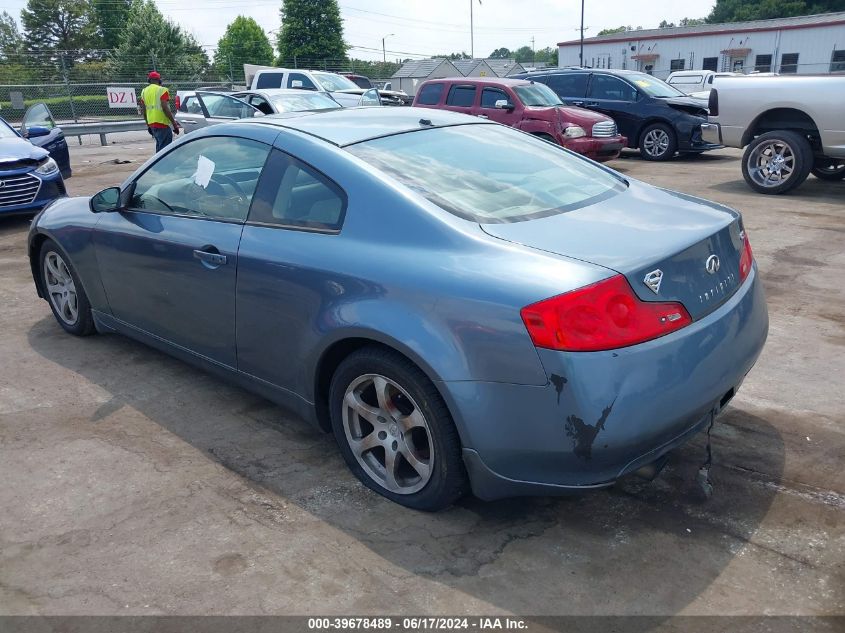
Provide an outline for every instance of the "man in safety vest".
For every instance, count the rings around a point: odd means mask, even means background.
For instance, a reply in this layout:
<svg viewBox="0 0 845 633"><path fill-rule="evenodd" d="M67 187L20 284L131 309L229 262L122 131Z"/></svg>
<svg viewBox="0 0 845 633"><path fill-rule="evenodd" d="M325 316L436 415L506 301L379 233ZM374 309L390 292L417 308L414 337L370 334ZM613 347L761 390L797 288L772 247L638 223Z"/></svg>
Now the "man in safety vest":
<svg viewBox="0 0 845 633"><path fill-rule="evenodd" d="M148 75L149 84L141 91L139 106L147 124L149 132L156 141L156 153L172 142L174 133L178 135L180 131L179 125L170 109L169 102L169 90L161 85L161 75L155 71L151 71Z"/></svg>

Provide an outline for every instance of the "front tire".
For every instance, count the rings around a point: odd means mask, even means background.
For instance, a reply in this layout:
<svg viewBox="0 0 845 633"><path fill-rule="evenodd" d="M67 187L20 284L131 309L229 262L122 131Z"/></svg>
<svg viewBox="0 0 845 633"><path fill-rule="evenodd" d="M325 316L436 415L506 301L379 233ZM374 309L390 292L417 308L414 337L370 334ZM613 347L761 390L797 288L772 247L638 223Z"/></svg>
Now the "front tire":
<svg viewBox="0 0 845 633"><path fill-rule="evenodd" d="M813 165L813 152L808 139L797 132L785 130L765 133L759 136L751 142L744 152L742 160L742 169L743 177L752 189L762 194L783 194L797 187L806 180Z"/></svg>
<svg viewBox="0 0 845 633"><path fill-rule="evenodd" d="M467 475L462 461L460 438L444 401L432 383L420 369L403 356L392 350L373 346L356 351L344 360L335 372L330 385L329 406L334 434L347 465L364 485L395 502L417 510L434 511L446 508L467 492Z"/></svg>
<svg viewBox="0 0 845 633"><path fill-rule="evenodd" d="M47 240L42 244L39 254L39 267L43 292L59 325L68 333L78 336L86 336L95 333L95 327L89 301L80 280L68 258L52 240Z"/></svg>
<svg viewBox="0 0 845 633"><path fill-rule="evenodd" d="M643 158L650 161L667 161L674 157L678 146L676 133L670 126L663 123L654 123L645 128L641 134L639 148Z"/></svg>

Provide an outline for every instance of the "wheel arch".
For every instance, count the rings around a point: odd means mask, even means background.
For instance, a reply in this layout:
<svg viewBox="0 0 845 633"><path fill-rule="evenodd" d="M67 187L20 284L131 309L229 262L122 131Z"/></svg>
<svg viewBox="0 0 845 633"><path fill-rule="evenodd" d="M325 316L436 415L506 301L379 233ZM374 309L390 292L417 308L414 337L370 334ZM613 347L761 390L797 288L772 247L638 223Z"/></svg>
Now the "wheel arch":
<svg viewBox="0 0 845 633"><path fill-rule="evenodd" d="M419 368L432 383L455 419L454 414L449 406L449 401L442 389L442 381L432 366L412 350L395 339L371 332L354 332L333 341L324 348L314 364L313 379L313 392L317 422L322 431L331 432L331 423L329 415L328 397L332 377L341 363L353 353L365 347L372 346L379 347L398 353Z"/></svg>
<svg viewBox="0 0 845 633"><path fill-rule="evenodd" d="M42 246L51 237L41 232L34 234L29 243L28 250L31 271L36 288L38 297L46 300L40 268L40 253Z"/></svg>
<svg viewBox="0 0 845 633"><path fill-rule="evenodd" d="M785 107L771 108L758 115L748 127L742 137L741 144L744 148L756 137L768 132L787 130L804 133L818 141L819 137L818 127L812 117L805 112L796 108Z"/></svg>

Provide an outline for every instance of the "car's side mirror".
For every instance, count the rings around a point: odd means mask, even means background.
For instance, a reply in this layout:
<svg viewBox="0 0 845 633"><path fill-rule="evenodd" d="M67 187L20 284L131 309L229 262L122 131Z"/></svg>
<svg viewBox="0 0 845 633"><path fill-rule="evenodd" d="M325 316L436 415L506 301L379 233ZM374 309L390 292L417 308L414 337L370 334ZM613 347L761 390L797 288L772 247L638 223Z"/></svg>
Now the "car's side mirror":
<svg viewBox="0 0 845 633"><path fill-rule="evenodd" d="M504 99L496 100L494 105L496 109L503 109L509 111L509 112L514 110L514 105L507 100Z"/></svg>
<svg viewBox="0 0 845 633"><path fill-rule="evenodd" d="M101 191L93 196L90 201L90 205L91 211L95 213L106 212L113 212L119 210L121 206L120 200L121 196L121 191L119 187L110 187Z"/></svg>
<svg viewBox="0 0 845 633"><path fill-rule="evenodd" d="M52 132L49 128L41 126L34 126L26 128L24 135L27 138L31 138L48 136Z"/></svg>

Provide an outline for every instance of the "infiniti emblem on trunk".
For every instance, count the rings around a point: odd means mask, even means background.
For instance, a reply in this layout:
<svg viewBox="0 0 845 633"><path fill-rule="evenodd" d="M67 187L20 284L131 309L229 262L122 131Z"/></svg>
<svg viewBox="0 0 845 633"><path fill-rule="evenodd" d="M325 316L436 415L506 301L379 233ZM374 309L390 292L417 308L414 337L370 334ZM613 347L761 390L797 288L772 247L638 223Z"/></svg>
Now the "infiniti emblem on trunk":
<svg viewBox="0 0 845 633"><path fill-rule="evenodd" d="M715 255L710 255L706 261L705 266L706 271L710 274L714 274L718 272L720 268L720 261L719 257Z"/></svg>
<svg viewBox="0 0 845 633"><path fill-rule="evenodd" d="M663 274L662 270L658 269L647 273L643 281L648 288L652 290L656 294L658 294L661 285Z"/></svg>

